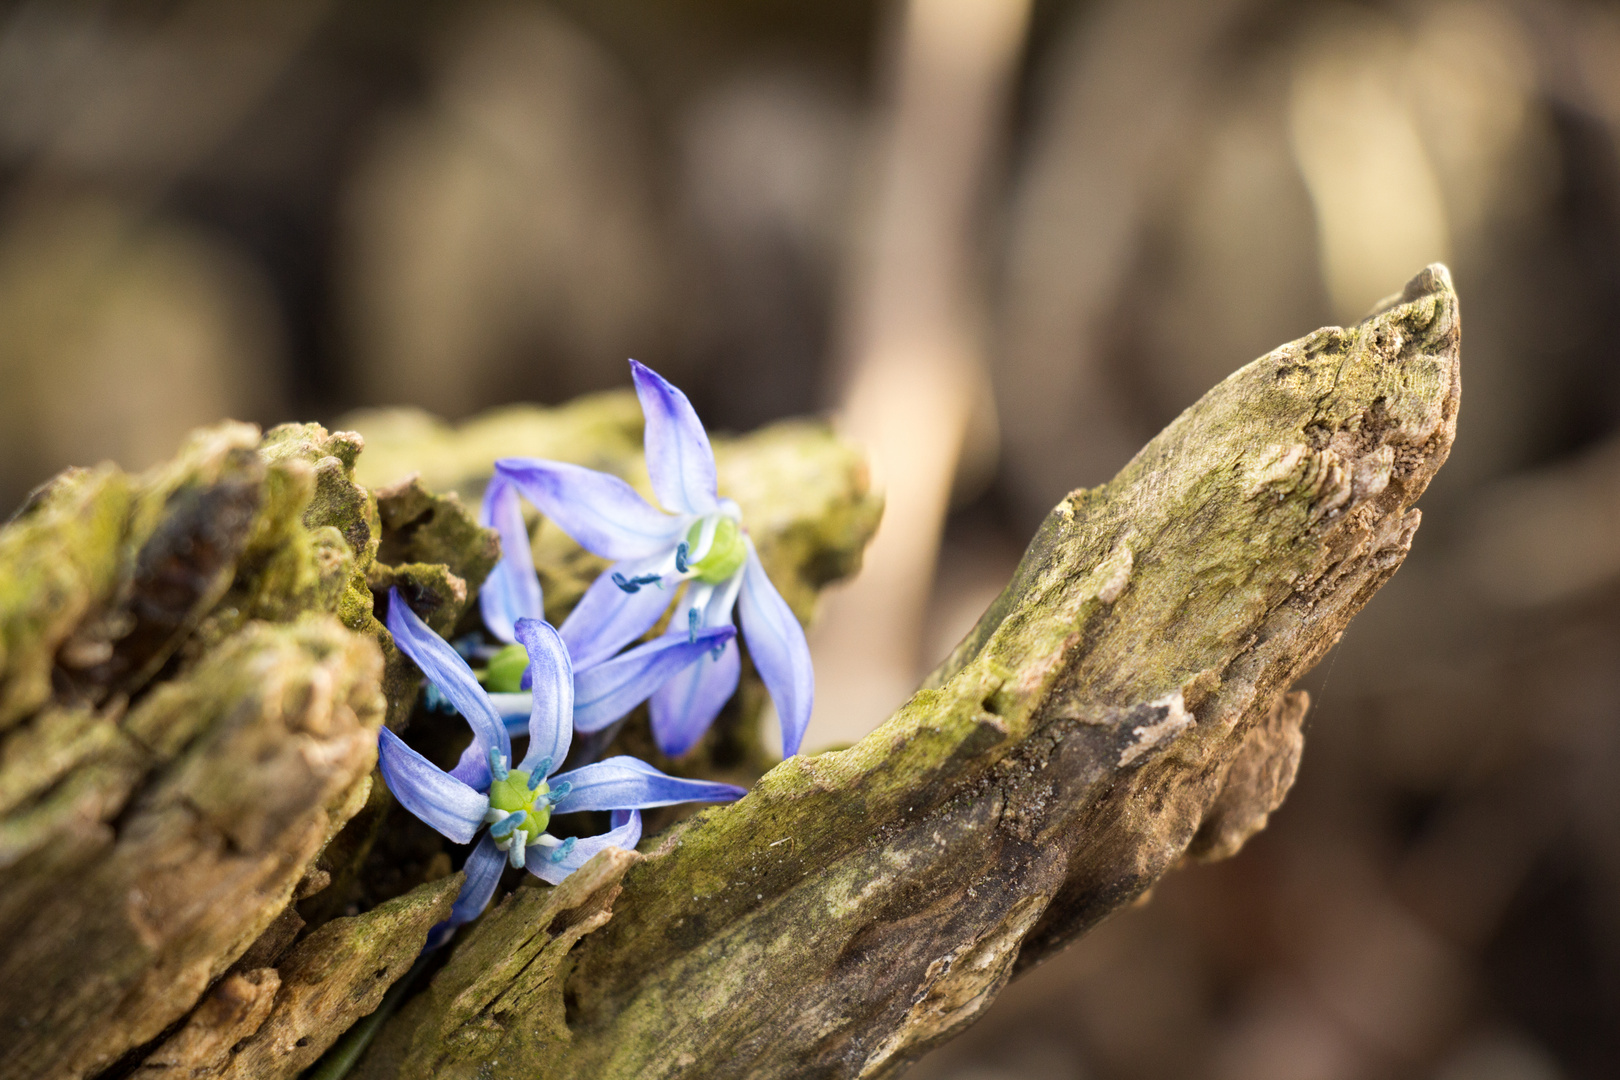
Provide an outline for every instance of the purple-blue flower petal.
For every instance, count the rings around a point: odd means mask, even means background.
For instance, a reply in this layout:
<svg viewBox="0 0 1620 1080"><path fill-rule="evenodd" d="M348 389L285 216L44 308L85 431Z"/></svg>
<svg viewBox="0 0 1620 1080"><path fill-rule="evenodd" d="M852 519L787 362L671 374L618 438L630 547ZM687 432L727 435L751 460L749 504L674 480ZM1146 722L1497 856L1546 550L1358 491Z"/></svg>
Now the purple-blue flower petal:
<svg viewBox="0 0 1620 1080"><path fill-rule="evenodd" d="M463 925L478 917L488 905L507 862L507 854L497 846L493 837L486 833L466 860L463 869L466 879L453 905L448 922L452 927Z"/></svg>
<svg viewBox="0 0 1620 1080"><path fill-rule="evenodd" d="M683 523L651 506L626 482L615 476L571 464L531 458L509 458L496 461L497 476L507 479L546 516L583 547L600 556L614 560L640 558L671 550L678 539Z"/></svg>
<svg viewBox="0 0 1620 1080"><path fill-rule="evenodd" d="M739 600L739 612L744 638L754 665L771 696L780 720L784 755L791 756L798 753L812 710L814 681L810 653L803 630L794 614L767 576L750 538Z"/></svg>
<svg viewBox="0 0 1620 1080"><path fill-rule="evenodd" d="M479 792L487 792L491 785L493 779L490 772L487 748L481 752L480 742L475 738L463 751L456 765L450 769L448 774Z"/></svg>
<svg viewBox="0 0 1620 1080"><path fill-rule="evenodd" d="M407 745L389 729L384 728L379 731L379 766L389 789L403 806L425 823L455 842L469 843L482 823L489 804L487 797L440 769Z"/></svg>
<svg viewBox="0 0 1620 1080"><path fill-rule="evenodd" d="M532 874L553 885L558 884L604 849L614 846L632 851L640 839L642 827L639 813L634 810L622 810L612 814L610 831L593 837L578 838L566 856L559 862L552 861L548 848L531 846L527 853L526 867Z"/></svg>
<svg viewBox="0 0 1620 1080"><path fill-rule="evenodd" d="M479 519L484 526L495 528L500 535L501 558L480 589L480 605L485 625L496 637L508 642L514 641L514 626L518 618L543 618L543 598L540 582L533 560L518 492L508 479L497 472L486 486Z"/></svg>
<svg viewBox="0 0 1620 1080"><path fill-rule="evenodd" d="M709 727L737 687L740 670L739 650L734 642L728 642L718 658L705 654L698 662L674 675L653 694L651 701L651 724L654 738L661 752L671 757L679 757L691 749Z"/></svg>
<svg viewBox="0 0 1620 1080"><path fill-rule="evenodd" d="M387 625L397 647L417 665L473 729L473 743L468 752L486 760L491 745L510 756L510 740L504 723L464 659L413 612L396 589L390 589ZM457 775L465 771L458 764Z"/></svg>
<svg viewBox="0 0 1620 1080"><path fill-rule="evenodd" d="M630 363L637 393L645 419L644 440L646 464L655 494L665 509L678 514L708 514L717 508L717 486L715 460L707 434L685 394L647 367L632 359Z"/></svg>
<svg viewBox="0 0 1620 1080"><path fill-rule="evenodd" d="M701 631L693 641L685 634L667 634L602 663L575 673L574 727L581 732L597 732L627 713L678 672L697 661L712 648L730 641L735 634L734 628L728 626Z"/></svg>
<svg viewBox="0 0 1620 1080"><path fill-rule="evenodd" d="M603 810L656 807L685 802L714 802L735 800L745 794L745 789L729 784L668 776L640 759L628 756L616 756L577 769L556 778L558 783L565 781L572 783L571 792L555 806L555 812L560 814L588 810Z"/></svg>
<svg viewBox="0 0 1620 1080"><path fill-rule="evenodd" d="M532 696L528 730L529 743L520 769L530 770L535 762L547 759L559 767L567 755L572 737L574 705L574 671L569 654L555 628L539 619L524 618L517 621L515 629L517 640L523 644L529 656L528 673Z"/></svg>
<svg viewBox="0 0 1620 1080"><path fill-rule="evenodd" d="M628 580L652 569L663 557L618 562L595 580L558 630L578 670L588 669L611 657L626 645L639 638L654 626L670 603L672 592L655 584L641 585L635 593L627 593L614 583L613 574L618 573Z"/></svg>

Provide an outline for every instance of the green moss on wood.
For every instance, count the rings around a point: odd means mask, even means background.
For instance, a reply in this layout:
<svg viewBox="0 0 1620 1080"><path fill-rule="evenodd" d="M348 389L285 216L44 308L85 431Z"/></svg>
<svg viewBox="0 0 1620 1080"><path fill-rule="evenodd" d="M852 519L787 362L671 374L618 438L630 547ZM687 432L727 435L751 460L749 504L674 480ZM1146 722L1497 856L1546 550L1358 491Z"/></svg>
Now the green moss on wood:
<svg viewBox="0 0 1620 1080"><path fill-rule="evenodd" d="M458 430L417 418L424 445L382 443L377 472L397 481L372 491L355 477L372 457L360 435L309 424L282 425L261 436L249 425L226 423L194 433L172 461L135 476L108 465L68 471L39 490L0 533L0 973L0 1072L25 1078L78 1076L97 1069L177 1020L237 957L274 958L301 925L288 900L298 895L311 949L334 948L350 904L382 904L361 918L391 957L415 953L427 913L376 930L395 908L377 884L401 877L365 874L393 801L370 774L378 723L405 724L419 697L420 674L395 650L376 614L379 594L396 586L440 633L471 624L475 592L498 556L497 538L469 510L495 456L528 453L578 460L647 482L639 457L640 413L629 394L586 399L558 410L514 409ZM854 566L877 516L857 457L823 429L806 426L721 446L723 483L750 490L762 553L798 610L807 615L816 586ZM285 992L270 967L228 976L145 1072L229 1058L250 1033L274 1028ZM572 547L541 565L558 619L581 588L591 559ZM283 1072L350 1022L347 1006L308 1012L309 1044L275 1058ZM429 485L391 471L407 455L421 455ZM406 887L447 870L442 851L395 888ZM750 717L762 699L755 682L743 691ZM556 542L540 529L536 552Z"/></svg>
<svg viewBox="0 0 1620 1080"><path fill-rule="evenodd" d="M390 1059L397 1077L889 1077L984 1010L1006 980L1139 895L1186 853L1213 854L1210 832L1225 832L1220 853L1234 851L1249 823L1276 808L1297 760L1303 698L1285 696L1403 559L1419 520L1413 504L1445 458L1454 434L1459 385L1457 301L1443 267L1423 272L1385 310L1354 328L1324 330L1278 349L1235 373L1174 422L1106 486L1067 497L1045 522L1009 587L923 690L855 748L778 765L738 804L704 811L675 829L625 873L612 920L579 943L564 990L548 971L490 971L475 989L480 1000L530 1002L493 1018L503 1031L533 1025L534 1036L491 1053L490 1013L461 1010L453 993L437 993L394 1026L434 1032L434 1054ZM476 939L476 956L494 958L534 931L500 921L498 910ZM567 994L569 1037L546 1040L542 1021Z"/></svg>
<svg viewBox="0 0 1620 1080"><path fill-rule="evenodd" d="M382 716L377 649L327 616L309 615L292 624L252 623L183 675L160 683L121 719L116 736L52 788L8 813L0 829L32 825L26 847L10 846L5 889L1 891L0 1018L6 1075L22 1078L72 1076L95 1070L163 1030L276 918L322 845L365 796Z"/></svg>

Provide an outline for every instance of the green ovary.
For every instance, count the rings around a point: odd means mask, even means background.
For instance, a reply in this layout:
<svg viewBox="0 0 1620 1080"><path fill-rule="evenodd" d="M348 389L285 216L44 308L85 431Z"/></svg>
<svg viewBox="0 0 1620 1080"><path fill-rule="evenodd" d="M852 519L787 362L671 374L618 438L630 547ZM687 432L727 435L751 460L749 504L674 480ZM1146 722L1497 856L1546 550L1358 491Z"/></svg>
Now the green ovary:
<svg viewBox="0 0 1620 1080"><path fill-rule="evenodd" d="M531 842L537 838L546 830L551 814L551 807L541 799L549 790L549 785L543 781L532 791L528 787L530 772L513 768L506 779L493 782L489 792L490 807L507 813L526 812L526 818L515 827L526 832Z"/></svg>
<svg viewBox="0 0 1620 1080"><path fill-rule="evenodd" d="M691 568L698 580L711 584L716 584L728 578L742 566L746 558L746 548L741 531L736 521L728 517L719 517L712 545L703 559L693 564ZM692 525L687 538L688 544L695 549L699 541L703 522Z"/></svg>
<svg viewBox="0 0 1620 1080"><path fill-rule="evenodd" d="M521 644L514 643L503 648L492 656L480 680L488 691L499 693L513 693L521 690L521 681L528 664L527 652Z"/></svg>

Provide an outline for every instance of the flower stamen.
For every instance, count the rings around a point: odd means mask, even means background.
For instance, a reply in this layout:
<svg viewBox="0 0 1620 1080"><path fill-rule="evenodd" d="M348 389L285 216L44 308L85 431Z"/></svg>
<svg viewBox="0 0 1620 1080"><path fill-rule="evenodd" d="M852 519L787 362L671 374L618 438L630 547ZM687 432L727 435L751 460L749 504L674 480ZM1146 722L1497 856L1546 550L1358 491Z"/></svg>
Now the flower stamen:
<svg viewBox="0 0 1620 1080"><path fill-rule="evenodd" d="M621 572L614 572L611 576L613 583L620 589L629 594L637 593L643 585L661 583L661 576L657 574L646 574L627 579Z"/></svg>

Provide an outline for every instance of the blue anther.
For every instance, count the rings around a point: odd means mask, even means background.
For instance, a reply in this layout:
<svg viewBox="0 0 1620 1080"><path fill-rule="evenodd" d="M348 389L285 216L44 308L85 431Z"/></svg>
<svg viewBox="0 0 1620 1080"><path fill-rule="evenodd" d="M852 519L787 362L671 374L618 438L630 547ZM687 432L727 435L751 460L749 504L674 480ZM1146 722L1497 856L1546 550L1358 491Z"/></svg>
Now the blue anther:
<svg viewBox="0 0 1620 1080"><path fill-rule="evenodd" d="M509 767L505 757L497 747L491 747L488 752L490 772L495 781L502 781L507 779L509 775Z"/></svg>
<svg viewBox="0 0 1620 1080"><path fill-rule="evenodd" d="M569 781L562 781L549 790L545 797L548 802L554 805L568 796L572 789L573 784Z"/></svg>
<svg viewBox="0 0 1620 1080"><path fill-rule="evenodd" d="M689 635L689 643L696 643L699 630L699 613L695 607L688 611Z"/></svg>
<svg viewBox="0 0 1620 1080"><path fill-rule="evenodd" d="M575 844L575 838L571 837L562 842L562 844L552 851L549 857L550 861L554 863L561 863L567 858Z"/></svg>
<svg viewBox="0 0 1620 1080"><path fill-rule="evenodd" d="M516 869L520 869L524 867L526 859L527 836L526 832L519 830L507 852L510 866Z"/></svg>
<svg viewBox="0 0 1620 1080"><path fill-rule="evenodd" d="M525 811L518 811L510 814L505 818L491 827L490 834L497 839L502 839L511 834L527 815Z"/></svg>
<svg viewBox="0 0 1620 1080"><path fill-rule="evenodd" d="M689 549L688 545L685 541L681 541L677 547L675 555L675 564L678 573L683 574L687 573L689 569Z"/></svg>
<svg viewBox="0 0 1620 1080"><path fill-rule="evenodd" d="M711 648L709 655L712 660L718 660L724 652L728 642L723 642Z"/></svg>
<svg viewBox="0 0 1620 1080"><path fill-rule="evenodd" d="M550 768L551 760L549 756L535 765L530 774L528 782L528 790L535 791L545 780Z"/></svg>
<svg viewBox="0 0 1620 1080"><path fill-rule="evenodd" d="M625 578L622 573L614 572L611 576L613 583L623 591L632 594L638 592L643 585L661 583L661 577L657 574L651 574L639 575L633 578Z"/></svg>

